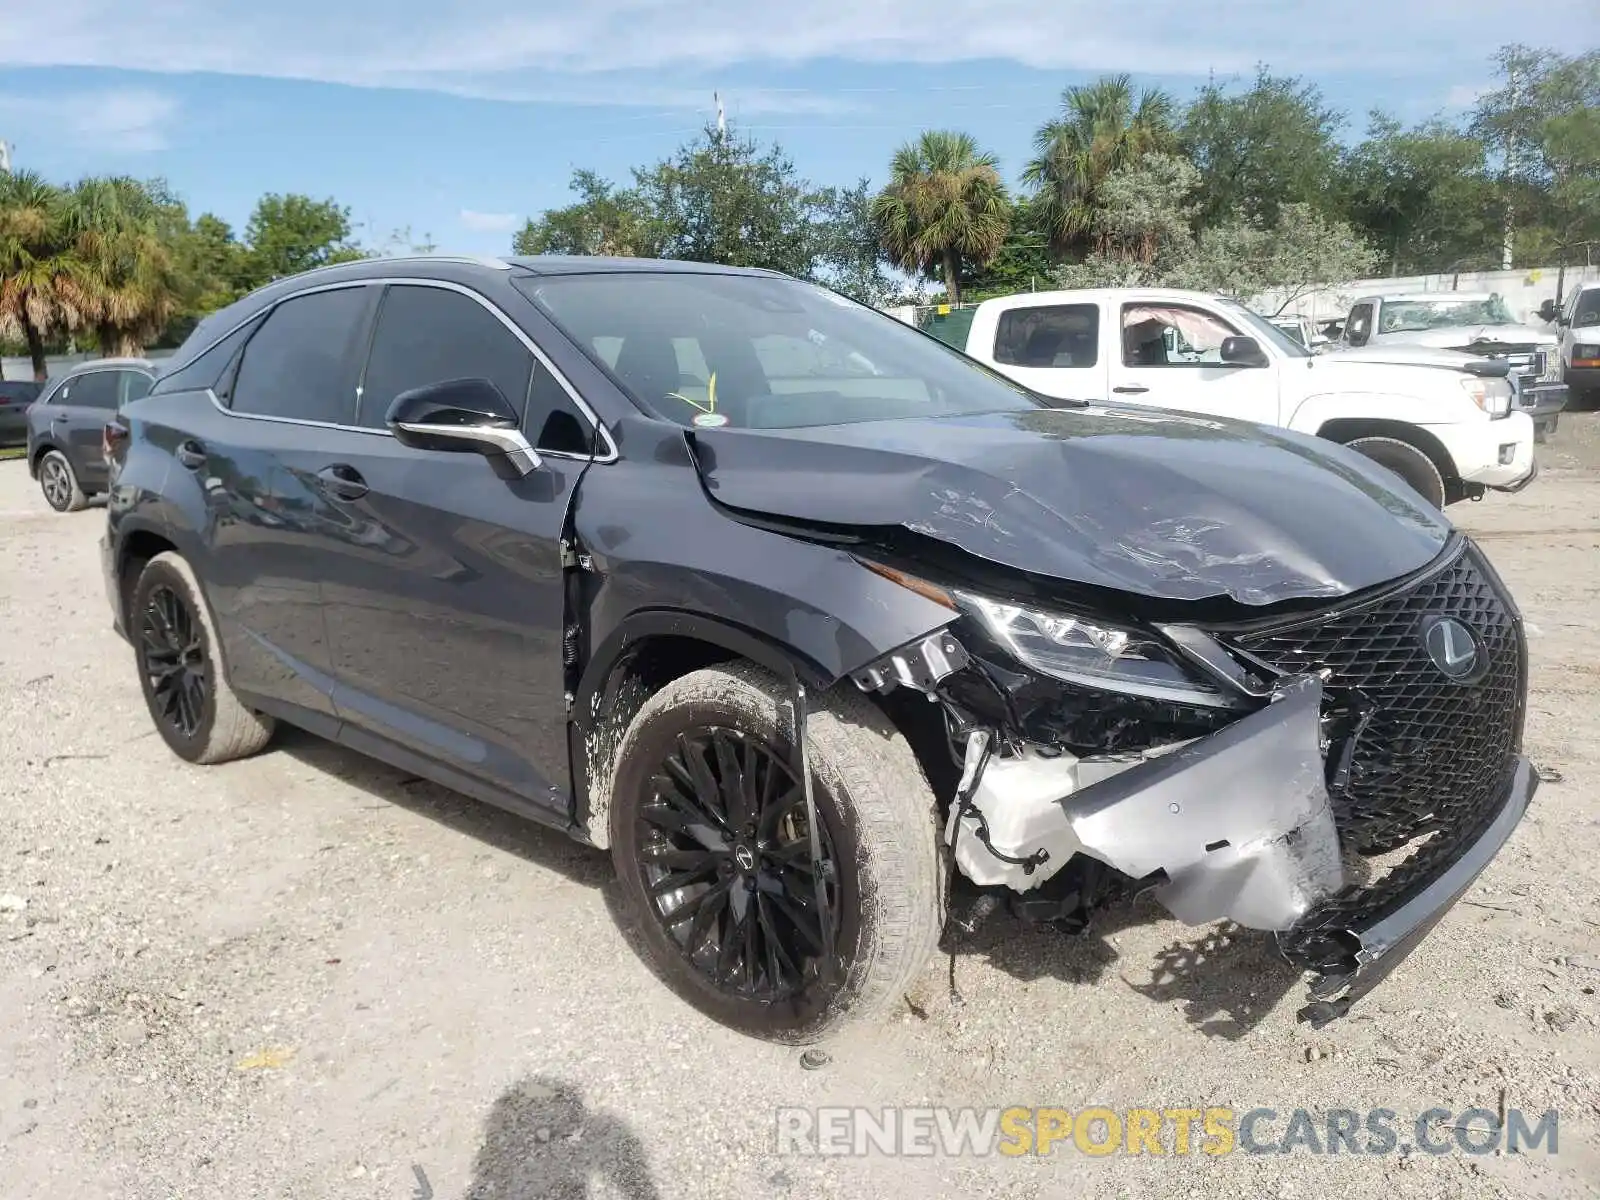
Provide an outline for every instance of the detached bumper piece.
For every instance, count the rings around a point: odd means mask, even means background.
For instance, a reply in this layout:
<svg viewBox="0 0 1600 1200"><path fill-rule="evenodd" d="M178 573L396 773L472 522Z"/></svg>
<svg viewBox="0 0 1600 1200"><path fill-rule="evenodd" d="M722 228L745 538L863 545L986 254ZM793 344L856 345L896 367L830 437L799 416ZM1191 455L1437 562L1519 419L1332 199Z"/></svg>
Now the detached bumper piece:
<svg viewBox="0 0 1600 1200"><path fill-rule="evenodd" d="M1317 1028L1340 1016L1406 958L1471 885L1506 842L1526 812L1539 781L1528 759L1519 758L1502 803L1489 822L1442 873L1420 880L1383 911L1337 928L1327 925L1328 911L1313 912L1299 927L1279 936L1280 949L1292 964L1317 973L1310 990L1311 1003L1300 1011L1300 1017Z"/></svg>

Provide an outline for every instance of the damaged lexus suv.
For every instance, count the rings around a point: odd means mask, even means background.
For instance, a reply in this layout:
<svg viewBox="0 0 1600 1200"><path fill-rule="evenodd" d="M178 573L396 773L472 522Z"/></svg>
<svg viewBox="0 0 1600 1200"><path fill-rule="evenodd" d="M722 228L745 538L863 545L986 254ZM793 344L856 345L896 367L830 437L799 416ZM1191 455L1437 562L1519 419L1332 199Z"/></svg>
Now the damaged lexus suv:
<svg viewBox="0 0 1600 1200"><path fill-rule="evenodd" d="M1414 947L1510 837L1536 786L1521 745L1528 668L1519 610L1480 550L1382 468L1353 450L1279 430L1087 399L1048 402L914 329L816 286L768 272L638 260L432 258L344 264L273 283L202 322L152 388L105 429L112 477L103 563L116 626L130 640L151 718L171 750L195 764L259 752L281 720L559 829L612 855L644 955L674 990L715 1019L759 1037L804 1043L899 999L939 945L956 870L984 901L1071 929L1099 908L1147 890L1185 923L1230 920L1271 935L1288 962L1312 974L1312 1019L1334 1017Z"/></svg>

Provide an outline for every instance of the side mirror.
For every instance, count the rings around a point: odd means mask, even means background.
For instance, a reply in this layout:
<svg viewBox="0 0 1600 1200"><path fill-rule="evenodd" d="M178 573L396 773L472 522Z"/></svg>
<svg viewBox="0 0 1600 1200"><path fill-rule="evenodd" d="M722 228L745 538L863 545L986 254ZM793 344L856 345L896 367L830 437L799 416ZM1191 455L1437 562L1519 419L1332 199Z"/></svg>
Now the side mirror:
<svg viewBox="0 0 1600 1200"><path fill-rule="evenodd" d="M494 383L481 377L445 381L406 391L394 398L385 421L400 444L417 449L476 453L492 459L503 459L517 475L526 475L541 466L541 459L519 429L519 418L514 408Z"/></svg>
<svg viewBox="0 0 1600 1200"><path fill-rule="evenodd" d="M1559 310L1553 299L1545 299L1537 311L1540 318L1547 323L1557 320Z"/></svg>
<svg viewBox="0 0 1600 1200"><path fill-rule="evenodd" d="M1220 359L1225 364L1249 367L1264 367L1268 365L1268 359L1257 340L1247 336L1231 336L1224 339L1220 348Z"/></svg>

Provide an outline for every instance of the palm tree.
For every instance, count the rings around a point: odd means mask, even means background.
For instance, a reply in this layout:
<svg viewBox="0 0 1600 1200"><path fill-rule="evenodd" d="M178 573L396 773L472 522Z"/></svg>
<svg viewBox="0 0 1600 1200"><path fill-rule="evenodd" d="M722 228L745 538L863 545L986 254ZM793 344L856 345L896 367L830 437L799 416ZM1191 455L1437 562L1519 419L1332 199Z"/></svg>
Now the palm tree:
<svg viewBox="0 0 1600 1200"><path fill-rule="evenodd" d="M36 381L47 377L46 342L52 336L78 327L92 307L93 278L73 253L68 207L61 191L33 172L25 171L10 175L0 174L0 331L20 337L27 347Z"/></svg>
<svg viewBox="0 0 1600 1200"><path fill-rule="evenodd" d="M1171 97L1157 89L1145 89L1135 97L1130 75L1105 76L1090 85L1069 87L1062 94L1061 115L1040 127L1034 138L1036 156L1023 171L1023 182L1036 190L1053 252L1060 256L1084 244L1093 219L1096 194L1108 173L1148 153L1176 149L1175 107Z"/></svg>
<svg viewBox="0 0 1600 1200"><path fill-rule="evenodd" d="M171 215L145 185L125 176L81 180L70 192L69 221L77 256L90 270L93 283L90 317L103 355L135 356L162 332L182 304L183 283L171 244Z"/></svg>
<svg viewBox="0 0 1600 1200"><path fill-rule="evenodd" d="M960 302L959 271L962 261L981 266L990 263L1001 248L1010 226L1010 206L994 156L981 152L969 134L946 131L926 131L916 140L901 147L892 160L890 182L872 202L871 215L886 253L902 268L936 278L942 271L950 303Z"/></svg>

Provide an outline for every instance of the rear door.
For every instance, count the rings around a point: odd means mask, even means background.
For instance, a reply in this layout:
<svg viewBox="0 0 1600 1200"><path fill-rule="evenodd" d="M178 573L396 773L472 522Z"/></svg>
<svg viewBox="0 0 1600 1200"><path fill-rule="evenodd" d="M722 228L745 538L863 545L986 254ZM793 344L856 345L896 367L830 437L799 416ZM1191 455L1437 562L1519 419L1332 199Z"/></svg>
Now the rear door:
<svg viewBox="0 0 1600 1200"><path fill-rule="evenodd" d="M102 455L101 436L104 425L117 412L120 380L124 372L113 369L95 369L82 372L66 380L51 399L51 436L53 441L66 452L82 485L93 490L104 483L106 470Z"/></svg>
<svg viewBox="0 0 1600 1200"><path fill-rule="evenodd" d="M322 583L353 532L319 472L348 440L363 441L373 436L355 431L356 381L377 287L357 284L315 290L282 300L250 332L204 400L197 398L183 428L172 433L174 461L168 487L192 486L201 492L195 502L209 514L197 567L216 612L234 686L298 710L293 717L334 717L332 664L322 607ZM311 720L312 727L327 734L332 728Z"/></svg>
<svg viewBox="0 0 1600 1200"><path fill-rule="evenodd" d="M1106 365L1101 352L1101 305L1097 302L1070 303L1029 305L1005 308L997 314L992 345L983 347L985 360L993 363L1002 373L1042 395L1063 399L1105 400Z"/></svg>
<svg viewBox="0 0 1600 1200"><path fill-rule="evenodd" d="M1251 335L1210 310L1186 303L1155 300L1120 305L1121 352L1111 369L1111 391L1115 400L1207 414L1276 425L1279 418L1278 373L1273 365L1250 367L1221 362L1220 349L1226 336Z"/></svg>
<svg viewBox="0 0 1600 1200"><path fill-rule="evenodd" d="M381 305L360 390L359 423L369 433L344 436L323 455L318 468L337 471L346 486L335 506L346 532L322 579L338 684L336 704L344 720L540 804L563 810L568 802L569 776L562 638L565 608L565 580L559 544L577 483L590 462L594 426L531 340L486 298L459 286L419 282L389 284ZM410 449L387 434L384 419L396 395L416 387L461 378L489 378L523 414L523 431L544 459L542 467L525 476L504 479L481 455Z"/></svg>

